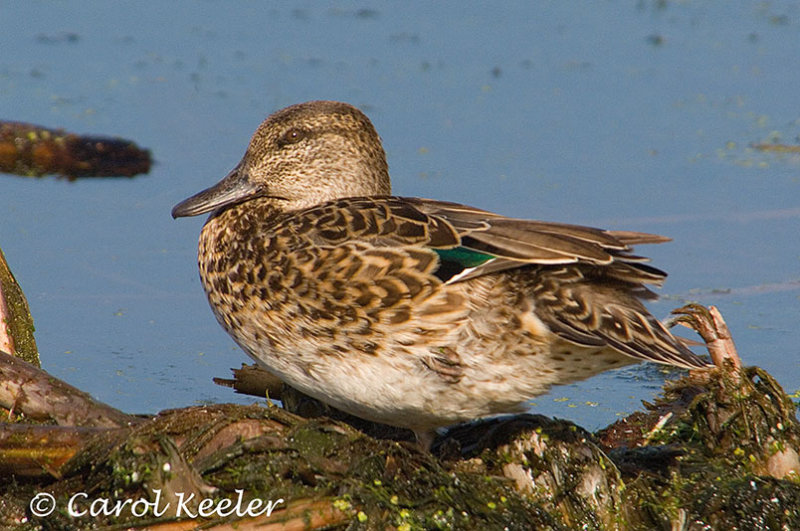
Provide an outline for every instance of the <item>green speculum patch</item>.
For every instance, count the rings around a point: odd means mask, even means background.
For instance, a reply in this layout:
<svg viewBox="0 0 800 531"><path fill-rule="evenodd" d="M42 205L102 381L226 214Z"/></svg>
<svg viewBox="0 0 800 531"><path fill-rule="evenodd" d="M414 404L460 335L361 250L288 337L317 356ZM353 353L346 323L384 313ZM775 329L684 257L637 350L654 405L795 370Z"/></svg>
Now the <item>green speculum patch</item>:
<svg viewBox="0 0 800 531"><path fill-rule="evenodd" d="M445 282L469 268L476 267L496 257L492 255L462 247L458 247L450 249L433 249L439 255L440 261L440 265L435 274L441 281Z"/></svg>

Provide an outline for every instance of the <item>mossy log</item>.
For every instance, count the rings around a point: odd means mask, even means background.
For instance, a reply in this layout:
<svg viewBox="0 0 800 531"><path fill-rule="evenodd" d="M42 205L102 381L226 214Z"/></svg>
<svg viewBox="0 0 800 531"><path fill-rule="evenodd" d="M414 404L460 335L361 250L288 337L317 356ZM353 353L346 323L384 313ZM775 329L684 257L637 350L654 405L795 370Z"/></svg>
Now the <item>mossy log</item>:
<svg viewBox="0 0 800 531"><path fill-rule="evenodd" d="M722 368L669 383L659 401L594 435L567 421L529 415L480 422L451 429L428 454L410 442L374 438L340 420L325 417L305 418L268 403L250 406L224 404L171 410L117 427L69 428L52 425L6 424L0 431L1 476L0 526L27 529L80 529L120 526L127 528L192 529L201 524L210 529L767 529L800 529L800 431L792 402L773 379L759 368L746 368L735 374ZM42 491L54 496L56 511L44 517L34 517L30 504ZM226 513L225 507L244 507L255 500L273 509L261 515ZM93 503L113 513L87 517ZM203 513L200 502L212 508Z"/></svg>

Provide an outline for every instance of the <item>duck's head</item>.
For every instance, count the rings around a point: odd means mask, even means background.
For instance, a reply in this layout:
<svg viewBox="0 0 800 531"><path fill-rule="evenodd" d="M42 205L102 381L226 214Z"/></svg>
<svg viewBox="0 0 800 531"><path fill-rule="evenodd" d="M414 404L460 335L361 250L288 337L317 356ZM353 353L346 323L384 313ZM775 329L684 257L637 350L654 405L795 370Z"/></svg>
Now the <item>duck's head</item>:
<svg viewBox="0 0 800 531"><path fill-rule="evenodd" d="M257 198L268 198L274 207L287 211L301 209L326 201L344 197L378 195L386 195L391 192L388 168L380 138L366 115L349 104L331 101L313 101L287 107L269 116L259 127L253 136L243 158L230 173L217 184L198 193L176 205L172 210L172 217L194 216Z"/></svg>

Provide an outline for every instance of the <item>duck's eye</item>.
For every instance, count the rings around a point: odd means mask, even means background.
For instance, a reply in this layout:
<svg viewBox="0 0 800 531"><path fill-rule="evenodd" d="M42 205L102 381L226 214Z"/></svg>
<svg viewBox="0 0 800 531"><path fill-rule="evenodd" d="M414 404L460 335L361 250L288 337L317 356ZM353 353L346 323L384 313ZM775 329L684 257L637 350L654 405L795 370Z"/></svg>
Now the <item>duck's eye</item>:
<svg viewBox="0 0 800 531"><path fill-rule="evenodd" d="M299 128L291 128L282 134L278 141L280 146L297 143L306 138L309 134L307 130Z"/></svg>

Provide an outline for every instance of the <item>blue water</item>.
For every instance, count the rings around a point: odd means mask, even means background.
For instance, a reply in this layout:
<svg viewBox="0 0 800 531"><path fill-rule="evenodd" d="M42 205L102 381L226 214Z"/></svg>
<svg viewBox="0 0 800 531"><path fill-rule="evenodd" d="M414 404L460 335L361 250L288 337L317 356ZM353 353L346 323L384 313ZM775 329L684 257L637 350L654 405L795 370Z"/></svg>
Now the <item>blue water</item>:
<svg viewBox="0 0 800 531"><path fill-rule="evenodd" d="M157 162L150 175L132 179L67 181L0 175L0 245L30 301L44 368L124 411L147 412L204 402L243 401L210 381L248 360L214 321L197 278L195 252L202 219L173 221L168 214L176 202L217 181L239 160L253 131L266 115L283 106L310 99L338 99L358 105L369 114L385 142L396 193L460 201L511 215L660 233L675 238L671 244L639 249L672 274L652 311L660 317L689 299L721 307L746 363L764 366L790 393L800 389L800 157L754 152L750 144L773 141L799 144L800 10L796 2L639 2L523 2L481 5L458 2L353 3L161 2L21 2L0 4L0 117L90 134L120 135L151 149ZM606 374L535 399L535 410L597 428L653 397L665 375L659 370L640 366Z"/></svg>

